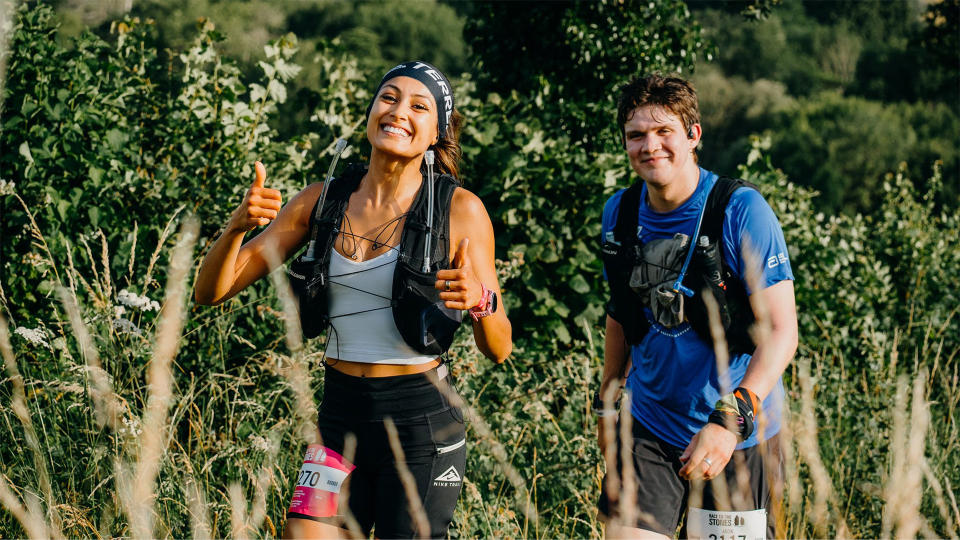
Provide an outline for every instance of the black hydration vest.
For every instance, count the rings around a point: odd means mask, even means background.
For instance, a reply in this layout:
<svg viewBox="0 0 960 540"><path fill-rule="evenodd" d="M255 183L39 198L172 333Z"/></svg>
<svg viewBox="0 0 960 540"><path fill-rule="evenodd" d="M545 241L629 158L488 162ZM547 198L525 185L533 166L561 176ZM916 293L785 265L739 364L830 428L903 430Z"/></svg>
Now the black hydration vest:
<svg viewBox="0 0 960 540"><path fill-rule="evenodd" d="M399 253L393 280L391 306L394 320L400 334L409 346L424 355L440 355L447 351L462 320L462 311L446 308L435 285L437 270L449 268L449 227L450 205L457 183L450 175L441 175L435 181L432 237L428 272L423 272L424 251L427 234L427 182L425 178L406 217L399 247ZM304 336L308 338L316 337L326 329L330 321L328 299L330 257L350 196L358 187L366 171L361 164L351 164L338 179L331 180L324 205L318 216L316 205L310 219L310 238L315 241L314 259L307 259L303 253L290 264L288 272L292 287L299 300L300 321Z"/></svg>
<svg viewBox="0 0 960 540"><path fill-rule="evenodd" d="M724 259L722 247L722 231L726 207L733 192L740 187L757 188L744 180L721 176L717 180L707 198L698 239L691 239L696 245L690 268L682 283L696 294L687 299L684 310L688 322L701 339L713 344L709 326L709 320L702 293L705 289L710 291L718 303L720 315L729 349L732 354L752 354L756 347L748 331L755 320L745 287ZM642 244L638 237L638 215L643 183L638 181L625 191L621 197L617 221L613 230L613 238L604 238L601 243L602 256L610 289L610 300L607 305L607 313L621 324L628 344L635 345L640 343L649 330L649 323L643 311L645 301L627 285L633 268L642 262ZM703 236L708 238L706 245L702 243Z"/></svg>

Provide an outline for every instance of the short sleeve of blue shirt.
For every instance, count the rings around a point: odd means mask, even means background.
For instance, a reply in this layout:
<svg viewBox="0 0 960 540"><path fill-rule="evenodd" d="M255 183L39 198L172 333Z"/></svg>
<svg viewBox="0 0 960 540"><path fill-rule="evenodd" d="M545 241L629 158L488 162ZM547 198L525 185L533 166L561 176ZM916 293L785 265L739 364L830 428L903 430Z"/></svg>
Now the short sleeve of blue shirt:
<svg viewBox="0 0 960 540"><path fill-rule="evenodd" d="M794 279L785 240L779 222L771 208L760 193L753 189L741 188L733 193L726 209L723 230L724 254L725 258L751 294L750 266L757 270L761 288L767 288L781 281Z"/></svg>

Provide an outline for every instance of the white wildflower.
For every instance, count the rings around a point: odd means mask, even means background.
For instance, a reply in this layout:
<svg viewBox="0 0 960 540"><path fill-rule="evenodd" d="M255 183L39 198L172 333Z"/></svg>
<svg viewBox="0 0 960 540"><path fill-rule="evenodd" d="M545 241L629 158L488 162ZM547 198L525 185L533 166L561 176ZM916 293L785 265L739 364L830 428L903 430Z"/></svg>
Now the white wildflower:
<svg viewBox="0 0 960 540"><path fill-rule="evenodd" d="M50 350L50 346L47 341L47 335L43 328L39 327L34 329L30 329L23 327L17 327L14 331L14 333L20 336L29 342L34 345L40 345Z"/></svg>
<svg viewBox="0 0 960 540"><path fill-rule="evenodd" d="M15 182L11 181L0 179L0 196L13 194L15 191Z"/></svg>
<svg viewBox="0 0 960 540"><path fill-rule="evenodd" d="M127 319L123 318L118 318L113 321L113 326L119 333L124 334L128 334L141 335L141 331L139 327L131 321Z"/></svg>
<svg viewBox="0 0 960 540"><path fill-rule="evenodd" d="M38 254L33 252L29 252L24 256L24 261L31 266L36 267L41 267L46 264L45 260Z"/></svg>
<svg viewBox="0 0 960 540"><path fill-rule="evenodd" d="M257 435L250 438L250 444L252 448L265 452L269 452L273 449L273 445L270 440L264 437Z"/></svg>
<svg viewBox="0 0 960 540"><path fill-rule="evenodd" d="M126 289L122 289L118 294L117 298L120 303L128 307L131 307L139 309L143 311L159 311L160 307L159 303L144 296L140 296Z"/></svg>
<svg viewBox="0 0 960 540"><path fill-rule="evenodd" d="M135 417L129 418L124 417L122 420L124 427L120 428L119 433L121 435L128 435L132 437L138 437L142 432L142 427L139 419Z"/></svg>
<svg viewBox="0 0 960 540"><path fill-rule="evenodd" d="M126 311L125 307L121 306L114 306L114 317L118 319L122 317L126 312Z"/></svg>

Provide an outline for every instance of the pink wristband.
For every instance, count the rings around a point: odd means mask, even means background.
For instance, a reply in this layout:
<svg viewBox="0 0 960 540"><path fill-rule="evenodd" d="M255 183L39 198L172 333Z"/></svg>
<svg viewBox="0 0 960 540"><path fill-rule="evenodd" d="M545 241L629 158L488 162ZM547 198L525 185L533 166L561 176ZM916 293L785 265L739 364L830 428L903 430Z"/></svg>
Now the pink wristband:
<svg viewBox="0 0 960 540"><path fill-rule="evenodd" d="M493 291L486 288L481 282L481 298L478 305L469 310L470 314L474 321L476 321L484 317L491 315L490 307Z"/></svg>

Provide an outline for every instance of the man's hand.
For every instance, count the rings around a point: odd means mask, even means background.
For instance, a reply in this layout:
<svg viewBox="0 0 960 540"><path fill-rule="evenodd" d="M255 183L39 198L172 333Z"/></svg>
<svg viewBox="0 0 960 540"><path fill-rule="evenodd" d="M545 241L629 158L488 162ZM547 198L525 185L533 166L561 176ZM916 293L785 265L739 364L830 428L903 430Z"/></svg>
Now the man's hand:
<svg viewBox="0 0 960 540"><path fill-rule="evenodd" d="M720 474L732 456L737 444L737 436L726 428L712 423L707 423L693 438L680 457L680 461L686 463L679 472L680 477L688 480L701 478L707 480L714 478Z"/></svg>

